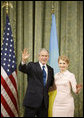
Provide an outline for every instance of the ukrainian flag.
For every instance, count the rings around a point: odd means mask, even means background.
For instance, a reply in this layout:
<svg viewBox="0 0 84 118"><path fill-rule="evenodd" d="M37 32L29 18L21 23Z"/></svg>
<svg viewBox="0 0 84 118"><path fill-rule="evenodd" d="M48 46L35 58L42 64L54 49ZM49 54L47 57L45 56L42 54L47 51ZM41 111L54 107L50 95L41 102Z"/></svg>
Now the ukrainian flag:
<svg viewBox="0 0 84 118"><path fill-rule="evenodd" d="M50 41L49 45L50 43L49 48L49 65L54 69L54 73L55 75L58 71L59 73L58 60L59 54L58 45L57 34L56 27L56 23L55 14L52 14L52 19L51 32L50 37ZM49 104L48 113L48 117L52 117L52 112L54 100L56 96L57 91L56 90L52 92L49 92Z"/></svg>

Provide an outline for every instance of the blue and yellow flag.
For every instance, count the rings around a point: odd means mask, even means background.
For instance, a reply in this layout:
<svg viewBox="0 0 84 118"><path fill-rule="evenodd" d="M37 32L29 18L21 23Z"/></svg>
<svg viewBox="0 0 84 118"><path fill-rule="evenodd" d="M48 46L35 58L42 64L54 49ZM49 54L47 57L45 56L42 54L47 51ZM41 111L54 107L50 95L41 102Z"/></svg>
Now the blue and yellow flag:
<svg viewBox="0 0 84 118"><path fill-rule="evenodd" d="M52 14L52 21L51 30L50 39L49 52L49 65L54 69L54 73L55 75L58 71L59 73L58 59L59 55L58 42L57 37L56 24L55 14ZM57 91L56 90L52 92L49 92L49 104L48 113L48 117L52 117L52 112L54 100L56 96Z"/></svg>

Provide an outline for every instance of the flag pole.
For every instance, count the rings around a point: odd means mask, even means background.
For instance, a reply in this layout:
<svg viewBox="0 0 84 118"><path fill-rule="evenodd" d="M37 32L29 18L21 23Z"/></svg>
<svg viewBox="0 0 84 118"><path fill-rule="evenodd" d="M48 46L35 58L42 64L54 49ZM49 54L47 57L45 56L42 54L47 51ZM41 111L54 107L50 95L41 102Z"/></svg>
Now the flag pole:
<svg viewBox="0 0 84 118"><path fill-rule="evenodd" d="M52 5L51 14L54 14L54 1L52 1Z"/></svg>
<svg viewBox="0 0 84 118"><path fill-rule="evenodd" d="M8 14L8 7L13 8L13 5L7 1L5 1L2 6L2 8L6 7L6 14Z"/></svg>

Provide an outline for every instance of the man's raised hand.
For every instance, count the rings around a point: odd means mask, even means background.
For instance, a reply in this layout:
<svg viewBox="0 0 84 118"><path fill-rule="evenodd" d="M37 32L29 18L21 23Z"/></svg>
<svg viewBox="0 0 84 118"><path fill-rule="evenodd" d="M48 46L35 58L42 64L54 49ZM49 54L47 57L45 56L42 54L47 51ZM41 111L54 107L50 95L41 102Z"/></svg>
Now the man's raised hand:
<svg viewBox="0 0 84 118"><path fill-rule="evenodd" d="M22 62L26 63L27 59L29 58L28 49L25 48L22 53Z"/></svg>

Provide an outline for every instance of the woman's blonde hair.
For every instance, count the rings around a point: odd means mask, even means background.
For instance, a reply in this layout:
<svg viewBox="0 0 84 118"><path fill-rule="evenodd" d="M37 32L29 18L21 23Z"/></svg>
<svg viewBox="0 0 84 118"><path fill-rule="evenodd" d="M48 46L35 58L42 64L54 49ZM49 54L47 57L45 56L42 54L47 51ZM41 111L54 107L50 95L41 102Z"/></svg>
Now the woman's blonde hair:
<svg viewBox="0 0 84 118"><path fill-rule="evenodd" d="M59 56L58 60L58 64L60 60L61 60L65 61L69 66L69 58L66 56Z"/></svg>

